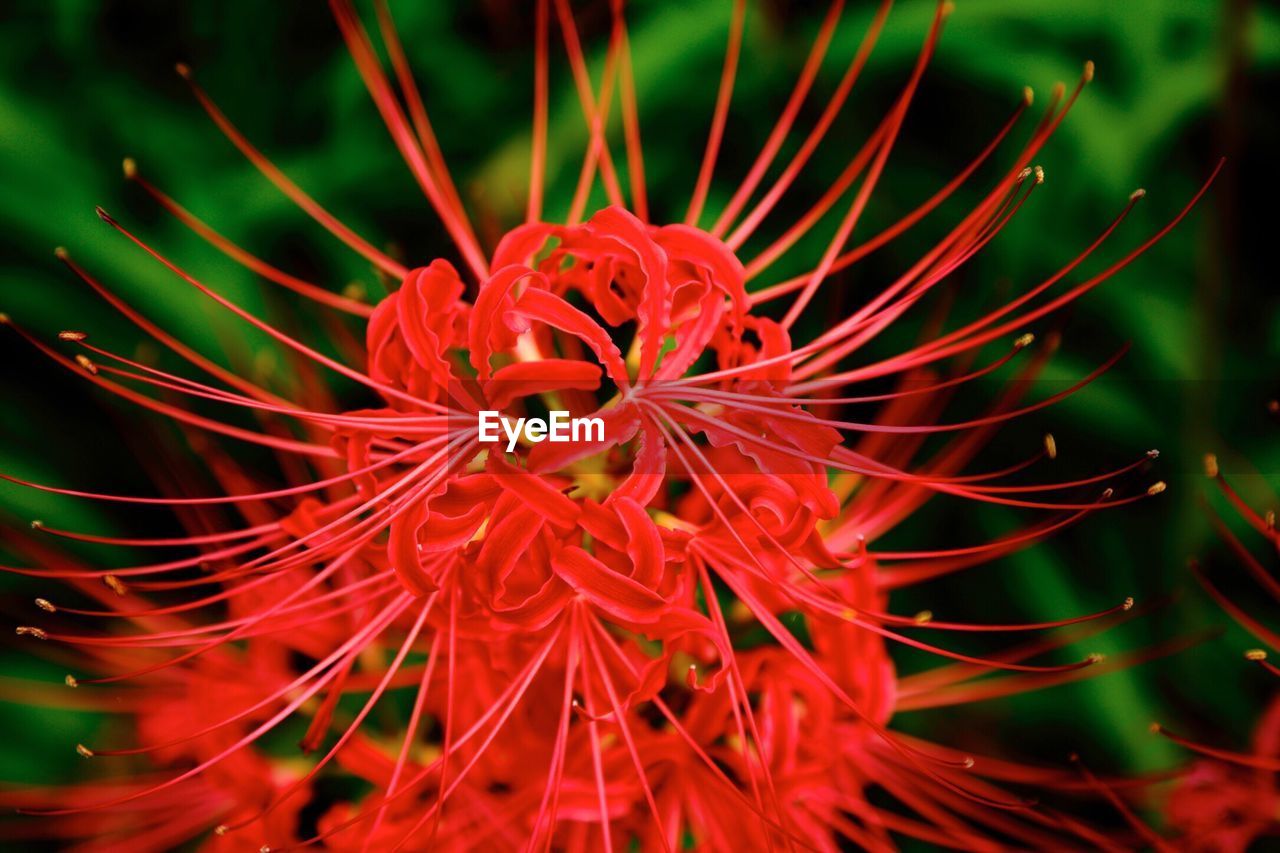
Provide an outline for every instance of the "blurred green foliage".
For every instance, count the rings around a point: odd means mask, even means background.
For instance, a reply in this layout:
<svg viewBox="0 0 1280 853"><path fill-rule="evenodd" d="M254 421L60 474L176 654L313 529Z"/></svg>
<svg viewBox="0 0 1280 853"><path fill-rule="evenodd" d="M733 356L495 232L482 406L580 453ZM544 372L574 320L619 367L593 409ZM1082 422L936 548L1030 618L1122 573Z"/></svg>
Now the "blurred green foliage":
<svg viewBox="0 0 1280 853"><path fill-rule="evenodd" d="M924 199L980 151L1030 84L1041 107L1055 81L1075 82L1085 58L1097 61L1097 76L1041 158L1048 180L1010 227L952 284L956 317L973 316L1000 293L1032 285L1089 243L1140 185L1150 191L1115 239L1081 274L1100 269L1171 218L1224 154L1231 160L1212 193L1174 235L1071 311L1048 383L1080 377L1126 340L1133 350L1110 379L1002 434L992 459L1021 457L1051 428L1062 451L1055 473L1088 475L1158 446L1164 454L1152 474L1171 483L1160 499L1099 516L1045 545L894 601L895 610L928 607L951 618L996 621L1057 618L1109 606L1130 593L1145 602L1182 589L1187 595L1076 651L1118 652L1179 638L1204 640L1175 658L1005 702L903 716L901 726L978 750L992 731L1023 740L1024 754L1057 761L1076 747L1098 767L1127 771L1167 765L1180 757L1145 729L1156 718L1196 731L1226 730L1218 742L1242 744L1266 686L1238 662L1241 634L1202 635L1227 621L1193 589L1182 565L1188 552L1213 549L1198 503L1200 453L1214 447L1250 496L1263 496L1265 474L1280 472L1280 442L1263 406L1277 389L1280 321L1269 255L1274 216L1262 187L1274 173L1277 115L1268 107L1280 64L1280 13L1234 0L960 0L860 233L866 237ZM355 281L375 295L384 287L364 263L298 212L222 139L171 69L184 60L230 116L287 173L358 232L416 262L453 253L385 133L331 22L315 3L7 2L0 17L0 308L43 337L75 327L128 350L140 336L52 258L59 244L128 301L193 346L288 389L288 372L272 346L100 224L92 209L100 203L184 266L254 312L319 335L319 321L202 243L119 178L121 156L134 156L144 174L223 233L271 261L337 290ZM393 3L392 7L458 185L489 240L523 214L531 105L531 5L508 0ZM654 219L682 218L705 139L728 26L729 3L636 1L628 14ZM145 491L148 475L127 435L148 418L92 393L6 333L0 471L73 486ZM782 108L822 13L821 3L751 2L743 62L709 211L727 200ZM767 230L772 234L825 188L889 106L918 51L934 6L923 0L900 0L849 106ZM995 173L989 167L925 224L829 285L814 314L837 312L887 282L975 200ZM33 733L0 745L0 778L46 781L73 770L76 725L0 703L0 729ZM563 215L571 195L587 133L561 52L552 73L548 216ZM13 519L46 518L63 527L104 531L137 525L139 516L5 486L0 504ZM945 505L894 535L963 545L1011 528L1010 515ZM854 3L841 25L798 129L810 128L871 18L873 4ZM576 4L597 75L608 28L607 3ZM808 268L835 228L828 222L766 278ZM4 611L16 621L28 610L32 585L4 577ZM8 672L50 677L18 649L0 659Z"/></svg>

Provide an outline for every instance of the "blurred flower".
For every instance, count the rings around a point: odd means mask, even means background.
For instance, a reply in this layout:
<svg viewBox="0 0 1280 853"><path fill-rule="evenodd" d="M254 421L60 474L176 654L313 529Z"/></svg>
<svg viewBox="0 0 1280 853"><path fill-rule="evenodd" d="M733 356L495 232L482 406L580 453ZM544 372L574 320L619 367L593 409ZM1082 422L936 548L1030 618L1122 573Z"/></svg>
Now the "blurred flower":
<svg viewBox="0 0 1280 853"><path fill-rule="evenodd" d="M977 757L890 731L896 712L969 703L1061 683L1122 662L1029 663L1122 618L1133 602L1049 623L971 625L888 611L888 593L1007 555L1096 511L1159 494L1164 483L1133 485L1154 451L1113 472L1034 485L1011 478L1058 452L1052 436L1035 456L1004 470L963 474L1002 423L1075 393L1111 366L1119 354L1065 390L1032 404L1021 400L1058 344L1054 333L1038 348L1026 329L1118 273L1189 211L1093 276L1051 295L1117 228L1143 194L1136 191L1095 241L1048 279L949 332L940 313L918 343L890 358L850 362L994 238L1045 179L1032 162L1093 74L1090 65L1071 94L1055 88L1044 116L980 200L899 279L809 337L796 324L822 285L932 213L990 157L1032 102L1028 91L988 147L933 196L863 244L847 245L879 180L951 7L940 3L910 76L878 127L807 213L742 259L847 100L889 13L885 1L837 87L799 148L786 145L842 13L833 2L789 101L761 152L712 225L702 225L738 65L746 3L734 3L724 70L700 173L683 223L650 223L626 29L616 2L600 86L593 86L567 0L537 3L534 126L526 222L484 249L449 173L385 5L376 6L391 77L348 1L334 0L337 25L394 140L458 252L410 269L343 225L265 159L193 81L195 95L229 139L303 209L400 287L375 307L294 277L228 241L125 163L125 175L205 239L267 280L367 324L362 351L337 331L332 343L305 344L206 286L103 210L100 217L185 282L289 350L296 394L287 397L186 347L118 298L60 249L61 260L144 331L210 378L192 379L100 346L80 330L60 335L80 348L74 359L19 329L39 349L100 387L176 421L194 451L168 458L161 498L107 495L24 482L51 493L171 508L188 535L113 539L37 525L37 533L130 548L186 548L188 557L108 569L77 567L43 545L24 575L65 579L98 610L41 600L45 623L18 628L78 668L67 683L131 701L96 705L124 717L133 747L80 746L86 758L123 762L131 777L15 796L13 803L134 849L170 847L182 835L282 847L318 840L345 849L571 847L716 848L890 846L896 836L977 846L1093 846L1107 839L1069 814L1026 802L1006 786L1088 792L1078 773ZM567 218L556 225L543 219L550 33L558 21L590 137ZM1045 512L1049 517L994 540L945 550L885 551L875 543L936 496ZM481 440L480 412L519 419L558 411L603 422L604 435L556 443L526 427L513 450ZM764 287L749 287L848 195L848 207L811 272ZM981 657L918 639L918 631L1001 633L1068 628L1045 639ZM982 415L947 422L941 416L962 389L1021 358L1025 362ZM900 678L887 651L889 641L927 652L948 663ZM317 372L331 370L370 393L364 408L341 408ZM277 460L282 486L256 457L227 453L210 433L265 448ZM607 132L612 101L620 101L627 170L613 160ZM107 631L79 634L71 624L110 619ZM795 152L771 185L765 180L783 149ZM1011 341L997 358L975 366L982 349ZM598 178L608 204L586 216ZM216 403L249 416L205 414Z"/></svg>
<svg viewBox="0 0 1280 853"><path fill-rule="evenodd" d="M1156 723L1152 729L1203 756L1193 764L1172 793L1167 806L1169 825L1179 833L1178 842L1188 850L1219 851L1244 851L1260 839L1280 834L1280 793L1275 775L1280 771L1280 695L1271 701L1253 732L1251 749L1247 752L1236 752L1189 740ZM1280 671L1269 659L1269 653L1280 649L1280 638L1251 612L1251 608L1224 592L1221 580L1213 580L1198 560L1191 560L1191 570L1212 598L1242 627L1268 647L1245 650L1244 658L1276 677ZM1214 453L1205 456L1205 471L1242 521L1264 542L1268 551L1280 552L1280 535L1276 530L1274 510L1262 514L1253 509L1224 476ZM1272 598L1280 601L1280 584L1221 516L1212 516L1213 526L1254 583Z"/></svg>

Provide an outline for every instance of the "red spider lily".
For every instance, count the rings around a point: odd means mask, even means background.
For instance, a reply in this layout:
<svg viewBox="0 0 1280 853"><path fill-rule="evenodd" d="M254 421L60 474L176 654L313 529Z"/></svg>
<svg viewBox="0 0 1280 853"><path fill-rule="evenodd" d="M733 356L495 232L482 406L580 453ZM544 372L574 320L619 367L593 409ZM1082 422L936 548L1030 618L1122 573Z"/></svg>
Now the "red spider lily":
<svg viewBox="0 0 1280 853"><path fill-rule="evenodd" d="M1276 775L1280 770L1280 699L1273 700L1256 725L1249 752L1238 752L1192 741L1154 723L1152 729L1202 756L1179 782L1166 807L1170 826L1180 832L1179 840L1188 850L1243 851L1259 839L1280 833L1277 811L1280 801ZM1246 650L1244 658L1276 677L1280 671L1268 658L1268 651L1280 650L1280 638L1246 607L1224 592L1220 581L1213 580L1198 560L1191 560L1191 569L1208 594L1241 626L1267 647ZM1220 469L1216 455L1207 454L1204 469L1241 520L1264 541L1268 551L1280 554L1280 536L1276 529L1274 511L1259 513L1235 490ZM1280 583L1222 517L1211 516L1213 526L1252 581L1274 599L1280 599Z"/></svg>
<svg viewBox="0 0 1280 853"><path fill-rule="evenodd" d="M364 350L338 360L248 313L100 210L101 218L184 282L289 349L304 392L289 399L192 351L117 297L60 249L59 258L145 332L211 378L191 379L98 346L78 330L60 336L80 349L73 358L19 329L42 352L104 389L176 421L197 448L220 493L149 498L22 484L74 497L169 507L188 528L187 537L107 538L39 525L42 534L136 548L188 548L189 556L110 569L82 568L46 550L18 574L63 579L97 599L99 610L40 601L56 621L18 631L80 653L70 683L129 695L130 747L81 746L96 762L143 755L164 776L17 798L24 809L62 816L135 848L162 847L180 834L169 815L189 797L210 807L184 811L185 832L280 847L319 842L347 849L621 848L635 838L646 848L891 847L896 836L974 847L1118 844L1063 811L1031 807L1007 786L1085 793L1097 788L1074 773L973 757L891 731L895 712L973 702L1064 682L1107 667L1096 654L1068 665L1030 662L1122 617L1133 602L1051 623L974 625L890 612L888 592L1002 557L1100 510L1159 494L1164 483L1130 485L1153 452L1114 472L1034 485L1012 478L1057 451L1055 444L1005 471L965 472L1000 424L1074 393L1115 363L1114 357L1067 390L1031 404L1021 398L1056 346L1033 347L1027 328L1101 284L1170 231L1190 209L1096 274L1058 289L1116 230L1143 193L1135 192L1099 237L1053 275L981 317L885 359L856 362L863 349L992 241L1044 180L1032 162L1093 74L1090 65L1069 96L1062 90L979 202L909 269L854 312L801 343L795 323L822 284L931 214L993 154L1031 103L1026 96L989 145L949 183L891 227L855 246L849 241L882 174L950 8L940 3L916 63L886 117L812 209L750 258L743 253L825 135L869 57L891 4L885 2L821 115L774 183L764 186L814 82L843 7L833 2L786 107L748 174L710 227L700 227L732 97L746 4L737 1L709 141L684 223L650 223L622 3L616 3L602 81L593 86L567 0L539 0L528 218L488 250L481 245L448 170L385 5L377 14L392 77L348 2L333 0L336 23L396 144L460 257L409 269L339 222L262 156L193 81L193 93L230 140L299 206L401 287L375 308L270 266L224 238L126 164L126 176L205 239L264 278L367 324ZM566 221L542 220L550 34L555 13L591 137ZM883 551L874 543L936 496L1042 511L1046 518L994 541L944 550ZM603 434L567 442L542 441L528 428L506 447L482 440L484 413L531 419L548 410L601 421ZM758 287L764 272L847 196L835 235L808 274ZM1001 633L1069 629L983 658L919 638L920 631ZM943 419L958 391L1022 358L1025 362L981 417ZM264 447L278 456L285 485L275 485L208 439L209 433ZM376 394L377 404L341 411L314 370L330 370ZM890 642L930 652L946 664L899 678L886 648ZM627 188L606 133L615 94L621 104ZM214 403L252 414L260 430L204 413ZM296 728L305 759L280 757L279 733ZM996 359L977 366L981 350L997 340L1014 342ZM610 203L585 216L598 177ZM886 377L897 386L875 395L853 386ZM407 698L404 724L384 724L396 699ZM102 633L73 627L92 619L112 620ZM770 302L789 298L780 320L765 315ZM262 782L243 791L231 782L247 773ZM349 783L341 796L323 787L333 778Z"/></svg>

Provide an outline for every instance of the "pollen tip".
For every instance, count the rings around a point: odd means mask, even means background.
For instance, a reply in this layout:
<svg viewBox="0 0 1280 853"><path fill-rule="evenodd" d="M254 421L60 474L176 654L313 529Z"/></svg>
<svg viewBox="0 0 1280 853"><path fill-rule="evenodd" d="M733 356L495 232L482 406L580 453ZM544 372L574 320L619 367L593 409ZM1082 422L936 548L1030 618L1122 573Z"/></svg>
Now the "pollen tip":
<svg viewBox="0 0 1280 853"><path fill-rule="evenodd" d="M229 831L229 827L225 824L219 824L213 830L215 835L220 836L224 836Z"/></svg>
<svg viewBox="0 0 1280 853"><path fill-rule="evenodd" d="M1084 65L1083 72L1084 82L1090 82L1093 78L1096 70L1095 63L1091 60L1087 60Z"/></svg>
<svg viewBox="0 0 1280 853"><path fill-rule="evenodd" d="M1049 459L1056 459L1058 451L1057 450L1056 440L1052 433L1046 433L1044 437L1044 445L1046 453Z"/></svg>
<svg viewBox="0 0 1280 853"><path fill-rule="evenodd" d="M1161 724L1157 722L1151 722L1148 727L1149 732L1154 734L1158 734L1162 732L1163 728Z"/></svg>
<svg viewBox="0 0 1280 853"><path fill-rule="evenodd" d="M44 523L41 519L35 519L30 522L30 527L34 530L38 530L43 528Z"/></svg>
<svg viewBox="0 0 1280 853"><path fill-rule="evenodd" d="M64 330L59 332L58 336L60 340L69 341L83 341L88 337L86 332L71 330Z"/></svg>
<svg viewBox="0 0 1280 853"><path fill-rule="evenodd" d="M1113 496L1114 492L1113 488L1107 487L1102 493L1102 499L1105 500L1109 499Z"/></svg>
<svg viewBox="0 0 1280 853"><path fill-rule="evenodd" d="M78 680L71 674L67 674L64 678L64 684L68 687L73 688L77 688L79 684Z"/></svg>
<svg viewBox="0 0 1280 853"><path fill-rule="evenodd" d="M131 157L125 156L122 161L122 170L123 174L126 179L131 179L135 177L137 173L137 165L135 160Z"/></svg>
<svg viewBox="0 0 1280 853"><path fill-rule="evenodd" d="M1259 662L1267 660L1268 654L1264 649L1254 648L1244 652L1244 656L1246 660Z"/></svg>
<svg viewBox="0 0 1280 853"><path fill-rule="evenodd" d="M1203 456L1205 475L1210 478L1216 478L1220 472L1217 456L1213 453L1207 453Z"/></svg>
<svg viewBox="0 0 1280 853"><path fill-rule="evenodd" d="M1031 167L1026 167L1018 174L1017 178L1017 182L1020 183L1030 176L1033 171Z"/></svg>
<svg viewBox="0 0 1280 853"><path fill-rule="evenodd" d="M271 848L267 845L262 845L259 849L259 853L271 853Z"/></svg>
<svg viewBox="0 0 1280 853"><path fill-rule="evenodd" d="M96 375L98 372L98 367L90 358L81 353L75 355L75 360L80 366L91 374Z"/></svg>
<svg viewBox="0 0 1280 853"><path fill-rule="evenodd" d="M1154 460L1159 458L1160 454L1159 449L1153 448L1147 451L1146 456L1150 459Z"/></svg>
<svg viewBox="0 0 1280 853"><path fill-rule="evenodd" d="M46 599L42 598L35 598L35 604L42 610L52 613L57 611L56 606Z"/></svg>
<svg viewBox="0 0 1280 853"><path fill-rule="evenodd" d="M1163 481L1158 481L1151 485L1147 490L1147 494L1152 496L1157 495L1167 490L1167 484Z"/></svg>
<svg viewBox="0 0 1280 853"><path fill-rule="evenodd" d="M19 626L14 629L17 636L30 636L37 639L46 640L48 635L45 631L39 628L30 626Z"/></svg>
<svg viewBox="0 0 1280 853"><path fill-rule="evenodd" d="M1034 333L1027 332L1015 339L1014 346L1017 349L1021 349L1031 345L1035 341L1035 337Z"/></svg>
<svg viewBox="0 0 1280 853"><path fill-rule="evenodd" d="M58 260L66 261L69 257L69 253L65 246L56 246L53 253Z"/></svg>
<svg viewBox="0 0 1280 853"><path fill-rule="evenodd" d="M976 763L974 759L970 756L967 756L963 759L962 764L965 769L971 769Z"/></svg>
<svg viewBox="0 0 1280 853"><path fill-rule="evenodd" d="M916 624L927 624L933 620L934 616L933 611L925 609L918 612L913 618Z"/></svg>
<svg viewBox="0 0 1280 853"><path fill-rule="evenodd" d="M1145 197L1147 191L1143 188L1138 188L1131 193L1129 197L1131 201L1135 201Z"/></svg>
<svg viewBox="0 0 1280 853"><path fill-rule="evenodd" d="M1034 101L1034 89L1030 86L1023 86L1023 99L1026 106L1031 106Z"/></svg>
<svg viewBox="0 0 1280 853"><path fill-rule="evenodd" d="M1134 598L1131 596L1127 596L1123 601L1121 606L1122 610L1127 611L1131 610L1134 606L1135 602Z"/></svg>
<svg viewBox="0 0 1280 853"><path fill-rule="evenodd" d="M101 206L95 206L95 212L102 221L112 225L116 224L116 220Z"/></svg>
<svg viewBox="0 0 1280 853"><path fill-rule="evenodd" d="M1034 169L1037 184L1043 184L1045 180L1045 173L1043 167L1036 165Z"/></svg>
<svg viewBox="0 0 1280 853"><path fill-rule="evenodd" d="M185 79L190 79L192 71L189 65L183 62L177 62L174 67L177 74Z"/></svg>
<svg viewBox="0 0 1280 853"><path fill-rule="evenodd" d="M77 753L84 758L90 758L94 756L94 752L83 744L78 743L75 748Z"/></svg>
<svg viewBox="0 0 1280 853"><path fill-rule="evenodd" d="M1105 661L1106 657L1105 653L1096 652L1092 652L1085 658L1089 664L1096 664Z"/></svg>
<svg viewBox="0 0 1280 853"><path fill-rule="evenodd" d="M116 576L112 574L107 574L103 576L103 583L118 595L122 596L127 593L127 586Z"/></svg>

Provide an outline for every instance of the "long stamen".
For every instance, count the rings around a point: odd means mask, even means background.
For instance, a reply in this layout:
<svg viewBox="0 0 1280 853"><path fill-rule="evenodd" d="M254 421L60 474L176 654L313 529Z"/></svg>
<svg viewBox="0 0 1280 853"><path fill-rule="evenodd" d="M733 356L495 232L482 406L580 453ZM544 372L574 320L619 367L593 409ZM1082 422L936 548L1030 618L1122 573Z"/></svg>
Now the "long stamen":
<svg viewBox="0 0 1280 853"><path fill-rule="evenodd" d="M531 223L541 220L542 214L544 186L546 178L546 162L548 95L548 0L536 0L535 70L534 75L534 107L532 133L529 187L526 222Z"/></svg>
<svg viewBox="0 0 1280 853"><path fill-rule="evenodd" d="M1280 759L1231 751L1201 744L1174 733L1159 723L1152 723L1150 727L1151 732L1162 736L1194 752L1242 766L1270 772L1280 772Z"/></svg>
<svg viewBox="0 0 1280 853"><path fill-rule="evenodd" d="M298 454L318 457L337 458L337 453L331 448L306 442L272 436L202 417L182 408L162 403L97 375L96 366L84 356L76 360L66 358L5 316L0 318L0 325L7 325L43 354L72 372L124 399L183 423L250 443Z"/></svg>
<svg viewBox="0 0 1280 853"><path fill-rule="evenodd" d="M136 162L131 158L125 158L123 171L126 178L140 187L167 211L216 248L251 271L272 282L324 305L360 317L370 317L373 310L372 306L330 291L285 272L250 253L215 230L140 175Z"/></svg>
<svg viewBox="0 0 1280 853"><path fill-rule="evenodd" d="M1026 91L1011 117L981 152L960 172L919 206L880 233L840 256L832 265L831 272L838 272L873 252L913 226L940 205L965 183L992 154L1012 129L1030 104L1030 90ZM754 279L790 249L834 203L861 170L860 158L869 155L878 140L873 136L863 150L858 153L823 197L782 235L746 265L747 279ZM752 305L760 304L794 291L804 285L807 277L800 276L754 292L748 296Z"/></svg>
<svg viewBox="0 0 1280 853"><path fill-rule="evenodd" d="M787 329L793 324L827 275L857 223L882 173L920 80L933 52L949 7L945 2L940 2L931 30L903 97L893 113L893 117L865 178L835 236L801 292L782 320L782 325Z"/></svg>
<svg viewBox="0 0 1280 853"><path fill-rule="evenodd" d="M482 280L488 277L488 263L475 238L464 212L453 206L432 169L392 92L380 62L359 19L348 0L330 0L330 6L354 62L385 124L407 165L477 279Z"/></svg>
<svg viewBox="0 0 1280 853"><path fill-rule="evenodd" d="M620 91L629 183L633 213L643 222L648 222L649 214L643 153L634 78L630 40L626 29L623 11L623 0L611 0L611 10L616 28L621 30L620 65Z"/></svg>
<svg viewBox="0 0 1280 853"><path fill-rule="evenodd" d="M726 244L735 250L741 247L790 186L819 145L843 106L854 84L860 75L881 33L891 5L891 0L881 0L877 11L844 75L812 130L774 185L744 220L726 239Z"/></svg>
<svg viewBox="0 0 1280 853"><path fill-rule="evenodd" d="M789 133L791 127L814 81L830 43L844 6L843 0L832 0L812 45L808 56L789 99L747 175L710 230L713 236L722 237L763 178Z"/></svg>
<svg viewBox="0 0 1280 853"><path fill-rule="evenodd" d="M718 156L730 107L742 43L746 6L746 0L734 0L727 46L710 130L690 203L684 220L687 225L696 226L701 216Z"/></svg>
<svg viewBox="0 0 1280 853"><path fill-rule="evenodd" d="M188 84L197 100L222 132L264 176L292 201L342 242L395 279L400 280L408 273L408 269L376 248L359 236L321 206L295 184L242 135L221 110L194 80L190 67L180 63L175 69Z"/></svg>
<svg viewBox="0 0 1280 853"><path fill-rule="evenodd" d="M312 360L327 367L343 376L382 393L413 404L437 411L447 411L437 404L428 402L395 388L369 378L364 374L338 362L278 330L248 312L235 303L200 282L163 256L129 231L102 209L98 208L99 217L180 278L251 325Z"/></svg>
<svg viewBox="0 0 1280 853"><path fill-rule="evenodd" d="M620 206L624 204L605 134L610 99L618 64L617 56L620 45L619 31L616 26L610 40L599 99L594 94L573 15L567 0L553 0L564 39L578 96L590 134L587 151L567 221L571 225L581 220L597 164L611 203Z"/></svg>
<svg viewBox="0 0 1280 853"><path fill-rule="evenodd" d="M475 235L453 181L429 118L386 0L377 0L375 7L380 33L404 96L418 140L431 168L433 176L440 186L453 211L471 240L475 242Z"/></svg>
<svg viewBox="0 0 1280 853"><path fill-rule="evenodd" d="M232 745L196 766L174 777L143 790L137 791L88 806L64 809L32 810L31 813L49 816L67 815L85 811L95 811L123 804L171 787L196 776L211 766L219 763L276 726L290 715L320 688L316 687L305 691L289 703L287 707L259 725ZM412 601L407 594L402 594L399 604L387 610L393 615L397 615Z"/></svg>

